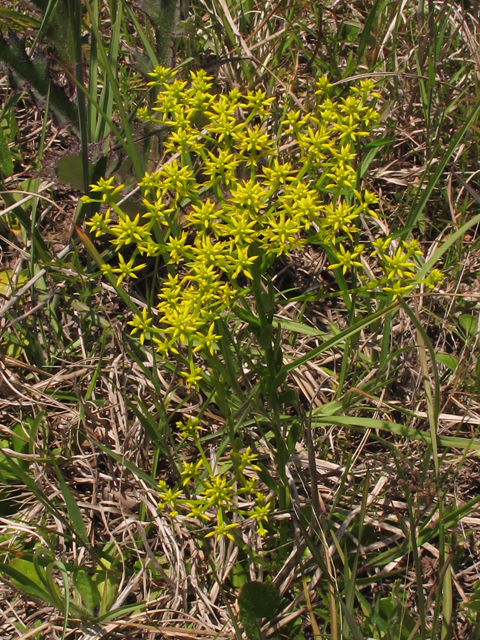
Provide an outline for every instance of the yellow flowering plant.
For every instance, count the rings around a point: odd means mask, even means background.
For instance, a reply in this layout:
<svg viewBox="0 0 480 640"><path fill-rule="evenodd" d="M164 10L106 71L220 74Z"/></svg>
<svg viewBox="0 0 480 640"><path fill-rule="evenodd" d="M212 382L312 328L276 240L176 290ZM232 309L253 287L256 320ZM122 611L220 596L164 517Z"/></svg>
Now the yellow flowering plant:
<svg viewBox="0 0 480 640"><path fill-rule="evenodd" d="M200 426L198 418L189 418L185 421L176 422L183 441L195 442L200 457L194 462L183 461L179 479L175 487L168 487L165 480L159 481L159 511L172 518L180 514L189 521L200 527L212 525L205 537L227 538L234 540L235 531L243 521L248 526L256 526L257 533L263 537L268 532L264 525L272 509L272 501L270 497L263 494L256 475L261 469L256 462L257 454L253 453L250 446L241 452L231 451L230 459L213 468L207 458L199 436Z"/></svg>
<svg viewBox="0 0 480 640"><path fill-rule="evenodd" d="M379 97L371 80L362 80L343 98L337 98L327 78L317 79L316 104L311 110L285 109L279 123L273 99L260 90L243 93L235 88L225 95L212 91L213 80L202 70L191 73L189 78L180 79L176 71L159 66L150 75L158 93L153 109L138 112L145 121L168 128L162 165L140 181L146 213L130 218L116 203L122 185L114 187L112 178L91 186L93 195L82 200L102 204L106 212L96 214L86 223L95 237L108 232L118 257L118 266L102 265L102 271L117 275L117 285L127 278L136 278L148 257L163 258L169 272L160 289L155 317L145 309L128 323L141 343L151 342L162 357L185 357L189 367L182 374L188 386L198 388L206 369L200 364L217 356L224 326L231 313L247 322L263 353L265 368L263 386L275 413L272 423L280 478L287 459L287 450L276 405L281 361L273 329L275 300L273 288L266 275L276 259L313 242L325 250L338 280L348 273L357 294L379 294L391 299L408 294L420 283L416 277L422 253L417 240L402 241L380 236L376 210L377 196L360 184L356 163L359 142L370 134L380 118L374 104ZM160 486L160 505L173 515L184 509L195 519L206 520L215 509L215 535L231 537L234 526L226 517L248 513L237 505L249 485L254 507L248 514L258 522L261 534L268 509L241 474L216 473L203 461L203 467L185 465L181 483L174 489ZM432 289L442 278L436 269L420 282ZM185 491L194 482L198 497L187 497ZM230 415L230 440L235 450L235 428ZM128 248L128 261L121 253Z"/></svg>
<svg viewBox="0 0 480 640"><path fill-rule="evenodd" d="M373 193L357 189L357 172L354 166L357 140L368 135L379 118L373 102L378 96L370 79L361 81L344 100L330 98L331 86L324 77L317 81L318 104L311 112L290 111L286 114L277 133L273 134L270 108L273 100L260 90L243 95L236 89L223 96L211 93L212 80L204 71L192 72L190 82L177 79L176 72L159 66L151 75L159 91L153 111L141 110L143 120L170 126L170 134L164 144L166 155L162 167L141 181L147 213L130 218L114 202L123 185L112 187L113 178L92 185L92 191L101 194L101 198L84 197L83 201L108 203L109 207L104 215L97 213L86 223L97 237L108 230L119 257L119 267L103 266L103 270L118 274L118 285L128 276L135 278L145 264L134 265L136 257L164 256L178 271L167 278L159 295L159 322L154 326L144 315L129 322L142 343L148 335L162 354L177 353L183 346L196 352L206 348L213 354L216 344L214 322L250 291L244 280L252 281L255 263L264 274L274 259L312 241L326 245L336 258L328 268L345 272L358 269L359 284L365 290L381 290L399 295L411 292L417 265L411 258L421 253L416 240L395 245L390 238L356 244L361 224L378 216L372 207L379 201ZM130 244L135 249L127 263L119 251ZM438 283L438 272L426 278L427 285ZM381 271L373 277L372 261ZM112 209L118 220L112 221Z"/></svg>

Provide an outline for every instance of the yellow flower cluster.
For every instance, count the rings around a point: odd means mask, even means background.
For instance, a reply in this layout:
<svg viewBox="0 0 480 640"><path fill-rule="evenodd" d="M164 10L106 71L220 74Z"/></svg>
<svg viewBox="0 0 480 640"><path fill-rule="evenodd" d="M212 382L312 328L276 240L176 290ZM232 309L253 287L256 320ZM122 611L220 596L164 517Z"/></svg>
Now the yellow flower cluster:
<svg viewBox="0 0 480 640"><path fill-rule="evenodd" d="M177 425L184 439L194 440L200 453L199 459L194 462L182 461L181 479L175 487L168 487L165 481L159 481L159 511L174 519L179 513L211 529L205 537L227 537L234 540L234 531L242 520L248 519L252 524L256 523L258 534L263 537L268 533L265 525L274 504L260 492L256 472L262 470L256 463L257 456L252 452L250 447L239 453L232 452L229 461L223 463L219 469L213 469L208 461L198 436L199 422L197 418L190 418L185 422L178 421Z"/></svg>
<svg viewBox="0 0 480 640"><path fill-rule="evenodd" d="M151 84L160 89L153 110L141 110L142 119L170 127L165 143L165 162L157 172L146 174L140 184L147 213L131 219L116 204L116 196L122 187L112 187L112 180L102 180L91 188L102 196L83 200L107 203L107 213L94 215L87 223L96 236L108 231L119 257L118 267L104 265L103 269L118 275L118 283L145 267L136 263L138 257L163 256L173 267L159 294L159 324L154 326L146 311L129 322L142 341L152 338L161 354L177 353L183 345L194 351L214 351L220 336L215 334L215 321L248 291L254 268L266 270L275 258L313 241L328 248L337 257L329 269L356 270L360 287L391 292L394 297L410 292L417 268L414 256L421 254L417 242L397 244L389 237L358 245L361 229L375 213L376 195L358 189L355 162L357 141L369 134L379 117L373 103L378 96L370 79L361 81L344 99L332 97L332 87L325 77L317 81L318 105L311 111L289 110L274 129L272 99L260 90L243 93L235 89L223 96L212 92L212 80L203 70L192 72L189 80L177 78L176 72L159 66L152 74ZM186 379L195 385L202 372L193 367ZM119 251L131 245L134 253L127 262ZM426 280L429 287L440 281L438 272Z"/></svg>

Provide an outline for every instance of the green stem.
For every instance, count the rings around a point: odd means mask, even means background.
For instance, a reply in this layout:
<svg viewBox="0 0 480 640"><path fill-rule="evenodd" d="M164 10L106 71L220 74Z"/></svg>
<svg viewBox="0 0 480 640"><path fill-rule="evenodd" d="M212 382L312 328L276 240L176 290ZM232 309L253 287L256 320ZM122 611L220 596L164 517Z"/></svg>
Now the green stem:
<svg viewBox="0 0 480 640"><path fill-rule="evenodd" d="M263 350L266 367L264 382L272 414L271 428L275 438L276 460L279 477L279 507L282 511L287 508L287 480L285 470L288 457L288 452L282 432L277 384L278 375L282 365L277 368L273 343L273 306L274 302L269 294L265 293L262 288L262 271L259 265L253 271L252 290L254 294L258 317L260 322L260 332L258 336L259 347ZM260 257L255 263L261 263ZM268 302L269 308L264 304Z"/></svg>

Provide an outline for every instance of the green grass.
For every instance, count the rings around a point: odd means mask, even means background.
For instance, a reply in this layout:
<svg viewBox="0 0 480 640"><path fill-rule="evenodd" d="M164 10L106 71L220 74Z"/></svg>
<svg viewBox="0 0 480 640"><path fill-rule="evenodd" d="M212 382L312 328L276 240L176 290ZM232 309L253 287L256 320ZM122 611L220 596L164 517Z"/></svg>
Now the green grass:
<svg viewBox="0 0 480 640"><path fill-rule="evenodd" d="M142 12L125 3L38 3L38 9L2 8L0 15L18 38L1 31L0 55L11 67L1 75L0 148L1 247L0 280L0 476L1 638L88 637L102 630L111 637L251 637L414 640L480 637L476 531L480 368L478 357L478 153L477 26L466 3L370 2L300 4L194 0L187 14L170 10L169 23L146 2ZM222 323L219 350L205 358L198 390L185 385L183 356L163 358L131 333L125 322L144 307L151 313L167 270L162 257L152 259L138 282L102 278L98 265L115 257L106 238L88 238L84 224L98 209L97 203L81 204L80 197L102 176L126 185L120 196L130 216L143 211L137 180L163 163L165 132L137 117L138 108L154 104L146 75L158 62L179 65L185 72L202 67L215 76L216 91L263 89L275 99L278 122L291 109L312 109L316 77L327 74L343 97L354 78L369 76L378 82L381 127L358 151L357 174L380 198L378 225L369 232L420 241L425 258L419 258L417 280L436 267L446 274L442 286L394 301L380 293L363 296L352 276L329 270L324 248L313 244L277 260L267 273L257 275L252 298ZM211 523L200 526L182 512L176 519L158 511L160 479L173 489L184 463L201 457L211 472L233 474L230 450L244 452L248 445L257 456L259 487L276 508L264 523L268 535L260 539L252 522L244 518L235 539L210 537ZM196 417L202 430L186 439L178 428Z"/></svg>

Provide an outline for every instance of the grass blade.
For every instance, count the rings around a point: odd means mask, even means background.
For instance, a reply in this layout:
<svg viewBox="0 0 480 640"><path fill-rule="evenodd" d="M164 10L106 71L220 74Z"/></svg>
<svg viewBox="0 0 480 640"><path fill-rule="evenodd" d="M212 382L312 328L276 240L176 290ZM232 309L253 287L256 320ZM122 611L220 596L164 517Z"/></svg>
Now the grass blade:
<svg viewBox="0 0 480 640"><path fill-rule="evenodd" d="M398 300L390 305L353 324L352 326L326 341L321 345L313 349L303 356L283 366L283 370L287 373L293 370L299 366L311 360L321 353L341 343L351 337L357 334L364 328L368 326L372 323L397 309L399 305Z"/></svg>
<svg viewBox="0 0 480 640"><path fill-rule="evenodd" d="M314 413L312 420L312 426L328 426L334 424L344 427L359 430L370 429L374 430L376 429L386 431L392 434L407 438L411 440L421 441L430 445L432 444L432 438L431 433L423 432L413 428L386 420L348 416L340 416L330 415L323 417L318 413ZM439 445L443 447L465 449L480 451L480 442L476 440L455 436L438 436L437 441Z"/></svg>
<svg viewBox="0 0 480 640"><path fill-rule="evenodd" d="M68 486L65 481L56 461L52 459L51 462L55 469L56 473L65 502L72 530L85 545L89 547L89 541L88 536L83 518L79 508Z"/></svg>

